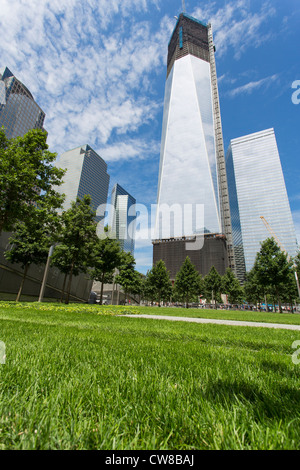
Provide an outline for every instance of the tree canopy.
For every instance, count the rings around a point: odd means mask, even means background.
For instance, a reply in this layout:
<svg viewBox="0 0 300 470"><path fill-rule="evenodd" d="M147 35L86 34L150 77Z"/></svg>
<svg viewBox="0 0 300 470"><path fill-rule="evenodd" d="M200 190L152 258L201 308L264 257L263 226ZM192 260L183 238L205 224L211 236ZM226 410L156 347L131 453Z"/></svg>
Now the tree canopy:
<svg viewBox="0 0 300 470"><path fill-rule="evenodd" d="M71 203L71 207L67 210L63 212L61 217L62 223L62 227L58 241L58 245L54 249L52 257L52 264L60 269L62 267L62 272L69 274L65 303L69 302L71 284L73 275L86 272L91 262L91 256L94 246L97 242L95 214L91 207L91 198L88 194L81 199L79 198Z"/></svg>
<svg viewBox="0 0 300 470"><path fill-rule="evenodd" d="M290 278L290 274L292 271L292 262L288 261L287 254L283 252L274 239L275 238L269 238L261 243L261 249L257 254L253 269L255 273L258 282L264 289L268 289L270 291L274 290L276 295L280 311L282 311L281 302L281 298L285 289L285 285Z"/></svg>
<svg viewBox="0 0 300 470"><path fill-rule="evenodd" d="M207 298L211 298L212 300L215 304L215 308L217 308L217 298L220 294L221 287L222 283L222 279L220 274L218 272L214 266L213 265L209 272L204 278L204 288L205 294Z"/></svg>
<svg viewBox="0 0 300 470"><path fill-rule="evenodd" d="M102 305L103 293L103 289L104 283L112 282L115 269L119 267L122 261L122 254L119 243L118 241L112 238L107 237L105 238L99 238L96 240L92 250L91 257L89 274L92 280L101 282L100 303ZM105 232L107 233L109 229L105 227Z"/></svg>
<svg viewBox="0 0 300 470"><path fill-rule="evenodd" d="M45 131L38 129L31 130L23 136L8 140L2 127L0 133L0 235L2 231L12 231L18 221L23 221L30 217L34 206L38 206L46 199L51 200L52 206L57 208L61 207L62 196L54 188L60 185L65 171L54 166L53 163L56 158L56 154L49 151L46 141L47 135Z"/></svg>
<svg viewBox="0 0 300 470"><path fill-rule="evenodd" d="M189 306L189 302L193 296L199 296L202 291L202 284L200 275L191 261L189 257L186 258L175 278L174 291L175 295L186 303L186 308L190 307Z"/></svg>
<svg viewBox="0 0 300 470"><path fill-rule="evenodd" d="M222 276L221 289L223 294L226 294L228 298L228 303L233 304L242 302L244 293L242 288L238 280L235 275L230 268L227 268L227 269L224 276Z"/></svg>
<svg viewBox="0 0 300 470"><path fill-rule="evenodd" d="M141 291L142 283L141 278L139 274L135 269L135 265L136 263L134 258L132 254L127 252L122 251L121 256L120 264L118 269L119 273L115 277L115 282L121 285L124 291L125 295L125 303L127 299L128 293L136 294Z"/></svg>
<svg viewBox="0 0 300 470"><path fill-rule="evenodd" d="M159 306L161 305L161 301L164 300L164 301L169 300L172 294L172 285L169 274L166 268L165 263L161 260L159 260L148 273L147 278L148 276L148 281L152 287L152 291L153 299L157 301Z"/></svg>

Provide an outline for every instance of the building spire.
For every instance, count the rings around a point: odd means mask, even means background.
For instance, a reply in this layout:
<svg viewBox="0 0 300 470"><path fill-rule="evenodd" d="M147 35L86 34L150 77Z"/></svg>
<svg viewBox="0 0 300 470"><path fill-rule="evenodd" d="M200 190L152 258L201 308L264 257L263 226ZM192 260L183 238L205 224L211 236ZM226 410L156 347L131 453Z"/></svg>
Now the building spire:
<svg viewBox="0 0 300 470"><path fill-rule="evenodd" d="M182 0L182 10L184 14L186 12L185 1L186 0Z"/></svg>

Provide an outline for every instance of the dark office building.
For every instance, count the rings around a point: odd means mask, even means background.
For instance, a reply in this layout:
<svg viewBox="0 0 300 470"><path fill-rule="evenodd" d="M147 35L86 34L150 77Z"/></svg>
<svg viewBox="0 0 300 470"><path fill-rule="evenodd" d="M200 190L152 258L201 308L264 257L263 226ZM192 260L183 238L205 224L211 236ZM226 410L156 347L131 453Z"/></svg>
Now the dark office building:
<svg viewBox="0 0 300 470"><path fill-rule="evenodd" d="M176 276L187 256L189 257L199 273L203 276L209 273L212 266L214 266L220 275L224 275L228 265L226 241L225 237L223 235L215 234L205 234L204 239L203 248L196 250L192 250L188 249L188 245L196 244L196 237L192 237L188 239L181 239L159 240L153 241L153 264L156 264L160 260L164 261L168 271L169 271L171 280L174 281Z"/></svg>
<svg viewBox="0 0 300 470"><path fill-rule="evenodd" d="M4 126L6 135L9 138L14 138L20 136L22 136L32 129L43 129L45 114L35 101L31 93L26 86L17 79L7 67L0 69L0 127Z"/></svg>

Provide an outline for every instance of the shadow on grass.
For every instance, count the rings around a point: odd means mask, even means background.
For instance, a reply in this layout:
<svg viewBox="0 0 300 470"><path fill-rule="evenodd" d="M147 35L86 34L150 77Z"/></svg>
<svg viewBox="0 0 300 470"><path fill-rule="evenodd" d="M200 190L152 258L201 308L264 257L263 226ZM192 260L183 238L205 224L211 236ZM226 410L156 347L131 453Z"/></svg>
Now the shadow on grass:
<svg viewBox="0 0 300 470"><path fill-rule="evenodd" d="M253 384L242 381L236 382L232 382L220 379L207 387L203 394L205 399L220 405L230 408L238 403L248 406L254 416L256 421L261 421L265 419L281 419L284 421L293 419L298 417L300 420L300 410L299 406L300 398L300 390L282 385L276 384L274 388L270 388L266 391L262 390L257 384Z"/></svg>

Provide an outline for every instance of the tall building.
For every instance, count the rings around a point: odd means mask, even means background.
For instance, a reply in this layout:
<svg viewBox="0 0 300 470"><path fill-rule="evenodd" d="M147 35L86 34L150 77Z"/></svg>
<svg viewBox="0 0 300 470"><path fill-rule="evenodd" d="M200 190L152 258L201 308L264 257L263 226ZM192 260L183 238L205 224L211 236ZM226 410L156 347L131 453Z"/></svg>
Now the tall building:
<svg viewBox="0 0 300 470"><path fill-rule="evenodd" d="M96 211L102 205L102 209L95 219L100 223L104 218L104 209L107 203L108 190L110 177L107 172L107 163L88 145L84 145L68 151L61 155L56 164L58 167L68 170L63 178L64 183L59 187L58 191L65 194L66 198L64 204L64 209L68 209L71 205L71 201L76 201L77 197L81 198L85 195L91 195L91 207Z"/></svg>
<svg viewBox="0 0 300 470"><path fill-rule="evenodd" d="M186 243L186 238L202 236L204 243L211 243L213 233L226 235L228 259L221 270L225 271L225 264L235 270L232 242L231 221L226 170L215 60L215 51L211 24L207 25L183 12L179 17L168 46L167 72L162 130L155 236L153 243L153 262L160 256L171 271L176 263L174 258L179 251L166 247L173 242ZM165 231L166 215L162 208L177 208L181 215L172 217ZM208 257L212 250L198 249L198 257ZM173 262L164 251L163 246L170 252L174 251ZM208 269L213 265L213 258L204 262ZM185 222L187 218L191 219L187 231ZM186 245L187 253L194 250ZM160 243L168 239L168 243Z"/></svg>
<svg viewBox="0 0 300 470"><path fill-rule="evenodd" d="M112 230L120 244L121 248L125 251L134 254L135 238L135 233L136 211L135 206L137 200L118 184L115 184L112 190L111 201L112 210L111 219Z"/></svg>
<svg viewBox="0 0 300 470"><path fill-rule="evenodd" d="M45 114L35 101L32 95L25 85L18 80L7 67L0 69L0 127L4 126L6 135L9 138L14 138L20 136L22 136L30 130L38 128L43 129Z"/></svg>
<svg viewBox="0 0 300 470"><path fill-rule="evenodd" d="M231 140L226 156L226 160L232 221L233 236L237 273L238 278L243 281L246 273L252 269L256 255L260 250L261 242L275 234L281 244L291 257L295 256L297 251L297 240L279 154L274 129L269 129ZM265 219L266 225L261 217Z"/></svg>

